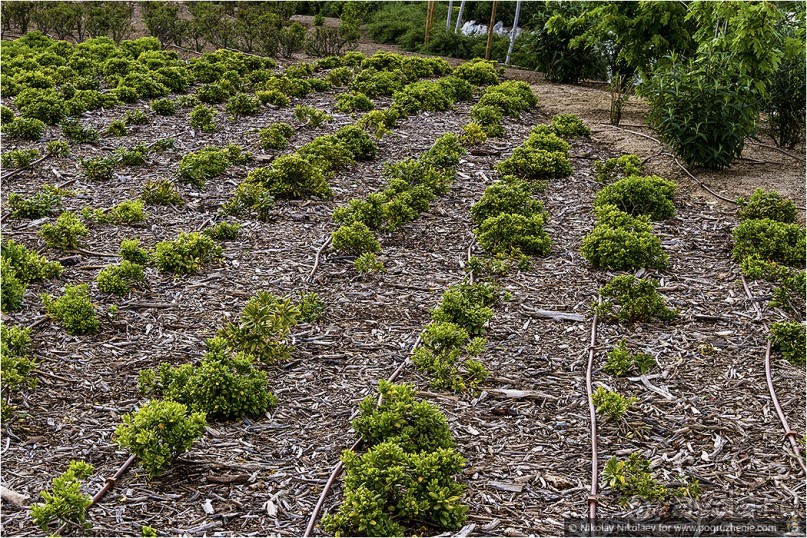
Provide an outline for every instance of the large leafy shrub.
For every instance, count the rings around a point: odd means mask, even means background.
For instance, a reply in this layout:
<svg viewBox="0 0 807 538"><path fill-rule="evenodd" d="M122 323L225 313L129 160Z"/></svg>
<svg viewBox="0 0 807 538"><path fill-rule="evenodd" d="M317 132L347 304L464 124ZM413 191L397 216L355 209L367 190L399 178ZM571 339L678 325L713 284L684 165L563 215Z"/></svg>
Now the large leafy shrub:
<svg viewBox="0 0 807 538"><path fill-rule="evenodd" d="M805 263L805 230L797 224L789 224L765 218L763 219L747 219L734 229L733 234L734 243L733 254L736 259L741 260L749 256L756 256L762 259L792 266L803 267Z"/></svg>
<svg viewBox="0 0 807 538"><path fill-rule="evenodd" d="M653 75L640 88L650 104L648 120L663 140L690 165L699 165L710 169L721 170L742 154L745 138L754 132L758 118L758 98L753 81L743 69L736 58L726 52L713 52L683 61L674 55L658 66Z"/></svg>

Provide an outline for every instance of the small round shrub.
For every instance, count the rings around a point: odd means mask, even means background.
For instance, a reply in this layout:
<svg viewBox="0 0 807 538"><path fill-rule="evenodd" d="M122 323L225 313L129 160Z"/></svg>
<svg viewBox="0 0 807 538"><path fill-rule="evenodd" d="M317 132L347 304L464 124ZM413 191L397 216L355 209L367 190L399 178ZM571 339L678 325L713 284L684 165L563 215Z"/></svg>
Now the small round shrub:
<svg viewBox="0 0 807 538"><path fill-rule="evenodd" d="M466 124L462 127L463 133L460 137L460 142L465 146L476 146L482 144L487 140L488 136L487 134L480 124L474 122Z"/></svg>
<svg viewBox="0 0 807 538"><path fill-rule="evenodd" d="M280 90L273 89L271 90L261 90L256 92L255 96L262 105L272 105L283 108L289 105L289 98Z"/></svg>
<svg viewBox="0 0 807 538"><path fill-rule="evenodd" d="M283 122L279 122L259 131L260 147L265 150L272 149L281 150L288 146L289 138L294 135L294 128L288 124Z"/></svg>
<svg viewBox="0 0 807 538"><path fill-rule="evenodd" d="M742 260L749 256L755 255L763 259L776 262L795 267L803 267L805 263L805 230L797 224L789 224L765 218L766 219L751 219L745 220L733 230L734 247L732 252L736 260Z"/></svg>
<svg viewBox="0 0 807 538"><path fill-rule="evenodd" d="M472 108L471 115L475 123L478 124L489 137L495 137L504 135L505 131L503 124L503 112L497 107L477 104Z"/></svg>
<svg viewBox="0 0 807 538"><path fill-rule="evenodd" d="M370 99L364 94L360 92L352 92L335 95L336 102L335 109L341 112L348 113L359 111L369 111L374 109L374 105Z"/></svg>
<svg viewBox="0 0 807 538"><path fill-rule="evenodd" d="M531 183L512 176L505 176L501 181L497 181L486 188L480 200L471 206L471 215L474 223L477 227L488 218L504 213L517 214L528 216L545 213L543 203L532 196L537 188Z"/></svg>
<svg viewBox="0 0 807 538"><path fill-rule="evenodd" d="M115 442L138 457L143 467L151 478L163 473L179 455L190 449L195 441L203 435L206 427L205 413L189 413L186 406L177 402L165 400L155 400L146 404L135 413L122 415L122 422L116 429L114 434Z"/></svg>
<svg viewBox="0 0 807 538"><path fill-rule="evenodd" d="M793 223L797 222L797 212L796 207L792 200L782 196L775 191L767 191L758 187L749 199L741 198L739 201L740 208L738 211L738 217L743 220L750 219L769 219L785 223Z"/></svg>
<svg viewBox="0 0 807 538"><path fill-rule="evenodd" d="M25 140L35 141L41 139L44 133L46 126L44 122L38 119L26 118L22 117L18 117L8 123L4 123L2 127L2 132L11 138Z"/></svg>
<svg viewBox="0 0 807 538"><path fill-rule="evenodd" d="M676 310L667 307L662 296L657 291L657 282L650 279L637 278L633 275L620 275L613 278L611 282L600 288L599 293L603 300L600 304L594 303L595 310L600 318L625 322L631 322L656 318L663 320L671 320L677 316Z"/></svg>
<svg viewBox="0 0 807 538"><path fill-rule="evenodd" d="M50 248L66 250L78 248L82 245L79 238L88 236L89 231L73 211L64 211L57 219L55 224L45 223L39 229L38 234Z"/></svg>
<svg viewBox="0 0 807 538"><path fill-rule="evenodd" d="M326 180L322 169L298 155L286 155L278 158L273 162L271 168L257 168L251 171L246 178L246 182L258 184L266 188L271 195L282 198L303 198L311 196L328 197L332 196L332 192Z"/></svg>
<svg viewBox="0 0 807 538"><path fill-rule="evenodd" d="M217 126L215 119L217 112L211 107L203 105L197 105L190 113L190 124L193 129L204 132L216 132Z"/></svg>
<svg viewBox="0 0 807 538"><path fill-rule="evenodd" d="M158 242L155 247L153 258L155 265L162 271L179 274L187 274L196 272L202 264L213 260L221 256L221 248L214 243L212 239L197 232L188 233L183 231L175 240L169 240Z"/></svg>
<svg viewBox="0 0 807 538"><path fill-rule="evenodd" d="M256 98L243 93L237 93L228 100L225 110L234 118L245 116L250 116L258 114L260 112L261 102Z"/></svg>
<svg viewBox="0 0 807 538"><path fill-rule="evenodd" d="M606 184L612 183L622 178L630 176L639 176L644 174L644 166L641 159L637 156L632 154L624 154L617 158L611 158L605 161L599 161L595 162L596 179L598 182Z"/></svg>
<svg viewBox="0 0 807 538"><path fill-rule="evenodd" d="M522 146L515 149L512 156L499 162L496 167L497 171L504 175L512 175L527 179L553 179L566 177L572 174L572 169L567 154L560 152L551 152Z"/></svg>
<svg viewBox="0 0 807 538"><path fill-rule="evenodd" d="M499 76L496 67L496 62L485 60L480 58L476 58L458 66L454 71L453 75L468 81L472 84L479 86L499 83Z"/></svg>
<svg viewBox="0 0 807 538"><path fill-rule="evenodd" d="M673 202L673 198L676 188L676 183L657 176L629 176L602 188L595 197L594 207L610 204L632 215L646 215L652 220L656 221L668 219L674 216L675 208Z"/></svg>
<svg viewBox="0 0 807 538"><path fill-rule="evenodd" d="M364 130L355 125L347 125L337 130L333 135L335 139L343 143L347 148L355 161L365 161L375 159L377 152L377 145Z"/></svg>
<svg viewBox="0 0 807 538"><path fill-rule="evenodd" d="M666 267L668 259L662 248L660 239L653 232L648 218L644 216L634 217L619 210L616 206L602 204L595 209L597 223L592 232L582 239L581 254L595 267L616 270L633 270L641 268L653 268L662 269Z"/></svg>
<svg viewBox="0 0 807 538"><path fill-rule="evenodd" d="M376 253L381 250L381 246L372 231L363 222L354 222L348 225L344 225L332 233L332 246L335 251L358 256L366 252L372 253Z"/></svg>
<svg viewBox="0 0 807 538"><path fill-rule="evenodd" d="M109 266L100 271L96 279L98 285L98 289L103 292L124 296L128 294L130 290L144 280L145 274L142 266L131 262L127 260L123 260L119 265L113 266Z"/></svg>
<svg viewBox="0 0 807 538"><path fill-rule="evenodd" d="M551 240L544 228L545 220L545 214L534 214L530 216L525 216L520 214L503 213L485 219L475 231L477 240L484 250L493 254L510 254L518 252L528 255L544 256L548 254L551 248Z"/></svg>
<svg viewBox="0 0 807 538"><path fill-rule="evenodd" d="M69 334L76 335L82 335L96 333L99 327L99 322L95 314L95 309L90 299L88 286L84 284L76 285L66 284L63 295L57 299L48 294L41 294L41 301L49 317L58 320Z"/></svg>
<svg viewBox="0 0 807 538"><path fill-rule="evenodd" d="M552 128L557 135L563 138L571 138L590 135L590 130L576 114L560 114L552 117Z"/></svg>
<svg viewBox="0 0 807 538"><path fill-rule="evenodd" d="M772 349L781 353L783 357L795 366L803 368L805 364L805 359L807 356L807 345L805 342L807 338L804 324L797 322L776 322L771 325L770 334Z"/></svg>
<svg viewBox="0 0 807 538"><path fill-rule="evenodd" d="M156 114L164 116L172 116L176 113L177 109L175 101L169 98L164 98L151 101L150 105L152 109Z"/></svg>

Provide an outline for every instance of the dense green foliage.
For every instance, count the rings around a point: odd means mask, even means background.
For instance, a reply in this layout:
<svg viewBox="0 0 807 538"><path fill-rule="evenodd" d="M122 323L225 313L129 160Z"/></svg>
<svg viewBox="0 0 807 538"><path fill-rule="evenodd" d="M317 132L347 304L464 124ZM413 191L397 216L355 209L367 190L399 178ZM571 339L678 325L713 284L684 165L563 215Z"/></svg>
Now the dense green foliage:
<svg viewBox="0 0 807 538"><path fill-rule="evenodd" d="M626 346L626 342L623 338L607 355L607 359L603 369L607 373L617 376L625 376L631 373L642 375L646 373L656 365L656 360L650 355L646 353L631 353Z"/></svg>
<svg viewBox="0 0 807 538"><path fill-rule="evenodd" d="M48 316L60 322L69 334L78 335L91 334L97 332L100 324L95 312L95 308L90 299L88 284L72 285L66 283L63 295L57 299L48 294L42 294L41 299Z"/></svg>
<svg viewBox="0 0 807 538"><path fill-rule="evenodd" d="M807 354L807 337L804 324L799 322L777 322L772 325L770 331L770 338L773 349L781 353L783 357L796 367L804 367Z"/></svg>
<svg viewBox="0 0 807 538"><path fill-rule="evenodd" d="M291 329L300 320L301 312L300 307L293 304L289 298L279 297L269 292L259 291L250 299L237 320L226 325L219 331L219 336L224 338L229 348L237 352L243 352L264 363L273 363L287 359L293 348L287 339Z"/></svg>
<svg viewBox="0 0 807 538"><path fill-rule="evenodd" d="M594 207L600 207L606 205L612 205L623 211L635 216L644 215L655 221L668 219L673 217L675 209L673 203L673 198L676 188L676 183L657 176L628 176L602 188L597 194L594 201Z"/></svg>
<svg viewBox="0 0 807 538"><path fill-rule="evenodd" d="M642 215L634 217L611 204L601 204L595 208L596 224L592 232L584 237L581 246L581 254L595 267L616 270L635 270L643 267L662 269L666 267L668 259L661 246L661 241L652 231L652 227L648 218Z"/></svg>
<svg viewBox="0 0 807 538"><path fill-rule="evenodd" d="M176 457L190 449L194 442L204 434L206 422L204 413L194 412L189 414L186 406L180 403L168 400L154 400L144 405L134 413L127 413L122 416L122 423L115 429L114 438L119 446L126 448L139 459L141 464L151 478L160 475L172 464Z"/></svg>
<svg viewBox="0 0 807 538"><path fill-rule="evenodd" d="M775 191L767 191L757 187L749 199L741 198L738 200L739 204L738 217L743 220L752 219L768 219L785 223L795 223L797 219L797 210L793 201L781 195Z"/></svg>
<svg viewBox="0 0 807 538"><path fill-rule="evenodd" d="M92 465L82 461L71 460L67 471L52 480L51 491L42 491L40 494L44 502L31 505L31 517L35 524L39 526L46 533L52 521L56 520L59 524L70 525L75 525L87 530L91 527L86 521L86 512L91 503L91 496L81 493L81 480L88 478L95 472Z"/></svg>
<svg viewBox="0 0 807 538"><path fill-rule="evenodd" d="M630 322L655 318L663 320L671 320L677 316L676 310L667 307L662 296L656 290L657 282L650 279L637 278L632 275L621 275L613 278L611 282L600 288L599 293L602 299L602 304L594 304L595 310L600 317L606 320L614 320L622 322Z"/></svg>

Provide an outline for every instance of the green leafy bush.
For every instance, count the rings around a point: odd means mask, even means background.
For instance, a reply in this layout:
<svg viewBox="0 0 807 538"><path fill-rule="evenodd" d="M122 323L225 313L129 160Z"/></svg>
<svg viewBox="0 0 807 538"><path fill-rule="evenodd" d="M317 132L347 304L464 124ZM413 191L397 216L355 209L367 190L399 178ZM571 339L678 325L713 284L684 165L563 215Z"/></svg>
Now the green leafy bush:
<svg viewBox="0 0 807 538"><path fill-rule="evenodd" d="M404 384L394 384L383 380L378 382L378 391L382 398L380 406L375 396L366 396L359 405L360 414L352 423L353 428L362 438L369 448L385 442L397 444L406 452L415 453L424 451L431 452L441 449L453 448L455 444L446 419L435 405L422 401L415 400L415 391L412 385Z"/></svg>
<svg viewBox="0 0 807 538"><path fill-rule="evenodd" d="M25 291L25 285L16 277L16 272L11 266L10 262L4 257L2 260L2 272L0 275L0 307L4 313L21 309Z"/></svg>
<svg viewBox="0 0 807 538"><path fill-rule="evenodd" d="M11 396L21 388L36 386L36 379L32 374L36 366L36 362L30 355L31 329L18 326L9 326L0 322L0 353L2 357L0 377L0 389L2 393L2 400L0 406L3 424L7 423L13 417L14 409L10 402ZM4 273L3 278L7 278Z"/></svg>
<svg viewBox="0 0 807 538"><path fill-rule="evenodd" d="M30 198L26 198L16 193L10 193L8 197L9 205L12 211L11 216L15 218L31 218L36 219L51 215L53 212L61 207L62 198L66 191L64 191L50 185L45 184Z"/></svg>
<svg viewBox="0 0 807 538"><path fill-rule="evenodd" d="M113 179L115 167L117 163L117 158L112 156L107 157L97 157L79 160L79 164L86 178L92 181L107 181Z"/></svg>
<svg viewBox="0 0 807 538"><path fill-rule="evenodd" d="M506 81L497 85L488 87L478 102L476 106L492 106L498 108L504 115L516 117L521 112L532 108L537 105L537 98L527 83L522 81Z"/></svg>
<svg viewBox="0 0 807 538"><path fill-rule="evenodd" d="M215 132L217 129L217 125L215 119L217 112L211 107L203 105L197 105L190 113L190 124L193 129L204 132Z"/></svg>
<svg viewBox="0 0 807 538"><path fill-rule="evenodd" d="M123 260L119 265L113 266L108 266L99 273L96 279L99 290L103 292L124 296L128 294L130 290L144 280L145 276L144 270L142 266L131 262L127 260Z"/></svg>
<svg viewBox="0 0 807 538"><path fill-rule="evenodd" d="M332 233L332 246L335 251L358 256L365 253L378 253L381 249L380 244L368 226L361 222L352 222L354 223L344 225Z"/></svg>
<svg viewBox="0 0 807 538"><path fill-rule="evenodd" d="M86 522L86 512L91 503L91 497L81 493L81 480L88 478L95 472L92 465L82 461L71 460L66 472L53 479L51 491L42 491L40 494L45 503L38 503L31 506L31 517L33 521L43 532L47 532L51 522L55 520L61 525L74 525L88 531L91 525Z"/></svg>
<svg viewBox="0 0 807 538"><path fill-rule="evenodd" d="M61 123L62 134L67 138L70 143L75 144L87 143L94 144L98 142L100 136L97 130L91 127L82 125L77 118L68 118Z"/></svg>
<svg viewBox="0 0 807 538"><path fill-rule="evenodd" d="M1 159L3 168L24 168L28 166L40 156L38 150L34 149L30 149L24 150L13 150L3 153Z"/></svg>
<svg viewBox="0 0 807 538"><path fill-rule="evenodd" d="M766 219L751 219L745 220L733 230L734 247L732 252L736 259L741 260L748 256L757 256L766 260L779 262L789 266L801 267L805 266L805 230L797 224L789 224L765 218Z"/></svg>
<svg viewBox="0 0 807 538"><path fill-rule="evenodd" d="M177 402L165 400L155 400L146 404L133 414L127 413L122 416L122 423L116 428L114 436L117 444L137 456L146 472L152 477L162 474L179 455L190 449L195 441L203 435L206 426L205 413L189 413L186 406Z"/></svg>
<svg viewBox="0 0 807 538"><path fill-rule="evenodd" d="M668 219L673 217L675 210L673 202L673 198L677 185L672 181L656 176L628 176L602 188L597 194L594 201L594 206L612 205L623 211L635 216L644 214L654 221Z"/></svg>
<svg viewBox="0 0 807 538"><path fill-rule="evenodd" d="M130 110L124 115L123 119L127 126L130 125L144 125L149 123L148 116L141 110Z"/></svg>
<svg viewBox="0 0 807 538"><path fill-rule="evenodd" d="M544 228L546 217L545 213L526 216L519 214L503 213L485 219L474 232L479 243L485 251L495 254L502 253L520 253L528 255L544 256L548 254L551 248L551 240Z"/></svg>
<svg viewBox="0 0 807 538"><path fill-rule="evenodd" d="M288 145L289 138L294 135L294 128L287 123L279 122L259 130L260 147L265 150L271 149L282 150Z"/></svg>
<svg viewBox="0 0 807 538"><path fill-rule="evenodd" d="M263 221L268 221L271 216L270 211L274 205L275 199L270 193L269 189L258 183L247 181L243 181L236 189L232 198L225 204L222 207L223 212L230 215L239 215L245 213L254 213L257 219Z"/></svg>
<svg viewBox="0 0 807 538"><path fill-rule="evenodd" d="M190 152L181 158L177 172L177 178L198 188L203 188L206 181L222 174L232 165L244 162L247 157L237 145L229 144L223 148L212 146L206 147L196 152Z"/></svg>
<svg viewBox="0 0 807 538"><path fill-rule="evenodd" d="M88 286L84 284L76 285L66 284L63 295L57 299L48 294L42 294L41 299L48 316L60 322L68 333L74 335L80 335L96 333L99 327L99 322L95 314L95 310L89 296Z"/></svg>
<svg viewBox="0 0 807 538"><path fill-rule="evenodd" d="M567 155L562 152L553 152L521 146L515 149L512 156L499 162L495 169L503 175L513 175L527 179L551 179L567 177L572 174L572 169Z"/></svg>
<svg viewBox="0 0 807 538"><path fill-rule="evenodd" d="M805 343L806 336L804 323L795 322L777 322L771 325L770 334L770 338L773 349L781 353L783 357L796 367L804 367L807 354L807 346Z"/></svg>
<svg viewBox="0 0 807 538"><path fill-rule="evenodd" d="M12 121L7 123L3 123L2 128L2 133L14 139L29 140L33 141L41 139L44 133L46 127L45 123L37 119L18 117Z"/></svg>
<svg viewBox="0 0 807 538"><path fill-rule="evenodd" d="M259 291L247 303L236 322L229 323L219 331L219 336L225 338L229 347L236 351L244 352L265 363L273 363L287 359L293 347L286 341L291 329L297 322L301 314L300 309L287 298L279 297L264 291Z"/></svg>
<svg viewBox="0 0 807 538"><path fill-rule="evenodd" d="M615 182L619 179L631 176L639 176L643 174L645 169L641 159L637 156L632 154L624 154L617 158L612 158L595 162L596 180L601 183L607 184Z"/></svg>
<svg viewBox="0 0 807 538"><path fill-rule="evenodd" d="M609 418L615 420L620 420L632 405L639 400L634 397L626 397L615 391L607 390L600 386L592 395L592 400L597 412L603 414Z"/></svg>
<svg viewBox="0 0 807 538"><path fill-rule="evenodd" d="M266 374L255 367L252 356L242 352L234 353L229 349L225 339L217 337L207 341L209 349L198 366L187 364L175 368L166 363L161 363L156 373L151 370L141 371L139 378L140 390L146 393L159 392L166 399L187 405L190 410L203 413L209 418L223 420L236 419L247 416L259 416L277 404L277 399L268 389Z"/></svg>
<svg viewBox="0 0 807 538"><path fill-rule="evenodd" d="M111 121L103 132L107 136L119 137L128 135L128 129L125 121L121 119Z"/></svg>
<svg viewBox="0 0 807 538"><path fill-rule="evenodd" d="M260 112L261 102L256 98L243 93L237 93L228 100L225 110L234 118L245 116L252 116L257 114Z"/></svg>
<svg viewBox="0 0 807 538"><path fill-rule="evenodd" d="M318 166L328 177L332 176L335 172L354 162L353 156L348 146L339 139L332 135L324 135L316 138L307 144L301 147L297 152L298 156Z"/></svg>
<svg viewBox="0 0 807 538"><path fill-rule="evenodd" d="M603 300L601 304L595 303L595 311L602 319L629 322L641 320L648 320L653 317L663 320L671 320L677 316L676 310L667 307L662 296L656 290L657 282L650 279L637 278L632 275L621 275L613 278L611 282L600 288L599 293Z"/></svg>
<svg viewBox="0 0 807 538"><path fill-rule="evenodd" d="M533 129L528 138L524 143L523 146L533 149L538 149L553 152L567 153L571 148L568 143L553 132L548 132L542 129Z"/></svg>
<svg viewBox="0 0 807 538"><path fill-rule="evenodd" d="M775 191L767 191L758 187L749 199L741 198L738 200L740 208L738 211L738 216L741 220L754 219L768 219L785 223L797 223L797 212L796 207L792 200L782 196Z"/></svg>
<svg viewBox="0 0 807 538"><path fill-rule="evenodd" d="M581 136L590 136L590 130L576 114L560 114L552 117L552 126L554 133L563 138L573 138Z"/></svg>
<svg viewBox="0 0 807 538"><path fill-rule="evenodd" d="M481 85L496 84L499 82L499 74L497 70L495 61L490 61L479 58L475 58L458 66L454 71L453 75L468 81L472 84L479 86Z"/></svg>
<svg viewBox="0 0 807 538"><path fill-rule="evenodd" d="M461 157L465 155L466 151L461 144L457 135L452 133L446 133L438 138L429 150L422 154L419 160L422 164L439 168L452 168L458 165Z"/></svg>
<svg viewBox="0 0 807 538"><path fill-rule="evenodd" d="M371 252L364 252L355 258L354 263L355 270L361 274L369 274L383 272L385 269L383 262L378 259L375 253Z"/></svg>
<svg viewBox="0 0 807 538"><path fill-rule="evenodd" d="M487 140L488 136L482 126L475 122L466 124L462 127L463 133L460 137L460 142L465 146L476 146L482 144Z"/></svg>
<svg viewBox="0 0 807 538"><path fill-rule="evenodd" d="M46 143L46 153L51 156L59 158L64 158L69 157L70 154L69 147L66 141L60 140L51 140Z"/></svg>
<svg viewBox="0 0 807 538"><path fill-rule="evenodd" d="M172 116L176 113L177 109L176 102L169 98L163 98L149 102L152 109L156 114L164 116Z"/></svg>
<svg viewBox="0 0 807 538"><path fill-rule="evenodd" d="M468 389L475 390L481 382L488 377L489 373L478 360L470 358L465 358L462 369L458 364L461 355L465 354L469 357L474 357L480 353L484 345L484 339L476 338L469 344L469 336L467 331L454 323L446 322L432 322L427 326L422 335L421 345L412 356L412 360L417 368L431 376L430 387L444 390L463 391Z"/></svg>
<svg viewBox="0 0 807 538"><path fill-rule="evenodd" d="M336 104L334 108L340 112L349 113L360 111L369 111L374 109L374 105L367 95L360 92L349 92L349 93L336 94Z"/></svg>
<svg viewBox="0 0 807 538"><path fill-rule="evenodd" d="M232 240L237 239L239 231L241 227L241 223L234 223L220 222L204 230L203 233L215 240Z"/></svg>
<svg viewBox="0 0 807 538"><path fill-rule="evenodd" d="M312 323L320 319L326 307L326 305L316 292L300 292L299 296L298 307L300 312L299 317L300 322Z"/></svg>
<svg viewBox="0 0 807 538"><path fill-rule="evenodd" d="M323 123L332 121L334 117L321 110L305 105L299 105L295 107L294 114L298 121L310 127L315 128L319 126Z"/></svg>
<svg viewBox="0 0 807 538"><path fill-rule="evenodd" d="M182 109L191 109L201 104L199 100L195 95L181 95L177 97L176 104L177 108Z"/></svg>
<svg viewBox="0 0 807 538"><path fill-rule="evenodd" d="M650 106L648 121L662 139L689 165L699 165L710 169L721 170L742 154L745 138L754 132L759 114L758 97L754 81L735 55L726 52L710 51L684 61L674 56L657 66L653 75L639 88L647 98Z"/></svg>
<svg viewBox="0 0 807 538"><path fill-rule="evenodd" d="M14 111L10 108L4 105L0 105L0 122L4 124L9 123L13 121L15 117Z"/></svg>
<svg viewBox="0 0 807 538"><path fill-rule="evenodd" d="M348 86L350 90L362 93L371 98L375 98L381 96L391 96L403 88L403 81L401 77L392 72L382 71L377 71L373 69L364 69L355 76Z"/></svg>
<svg viewBox="0 0 807 538"><path fill-rule="evenodd" d="M345 480L345 499L337 514L329 514L323 518L323 528L328 532L338 535L361 535L402 536L412 534L409 529L436 529L427 533L434 534L443 529L458 530L466 520L468 508L459 501L464 489L453 477L462 470L466 460L452 449L439 449L433 452L408 453L395 443L381 443L360 457L348 450L341 457L347 473Z"/></svg>
<svg viewBox="0 0 807 538"><path fill-rule="evenodd" d="M471 206L471 214L474 224L479 227L487 218L506 213L528 216L545 213L544 207L541 201L532 196L540 188L532 182L528 182L513 176L504 176L501 180L495 182L486 188L480 200Z"/></svg>
<svg viewBox="0 0 807 538"><path fill-rule="evenodd" d="M384 110L374 110L367 113L358 121L356 125L364 129L371 131L375 137L379 139L390 133L396 122L399 117L391 108Z"/></svg>
<svg viewBox="0 0 807 538"><path fill-rule="evenodd" d="M446 84L441 84L437 81L421 81L408 84L402 89L394 93L393 97L395 106L403 111L408 115L412 115L422 111L443 111L452 109L454 103L457 99L454 89Z"/></svg>
<svg viewBox="0 0 807 538"><path fill-rule="evenodd" d="M138 265L144 265L149 263L151 257L147 251L139 246L139 240L135 239L121 240L119 253L122 259Z"/></svg>
<svg viewBox="0 0 807 538"><path fill-rule="evenodd" d="M107 216L110 222L121 224L132 224L145 222L147 216L144 210L143 202L139 200L126 200L115 206L109 210Z"/></svg>
<svg viewBox="0 0 807 538"><path fill-rule="evenodd" d="M8 240L2 246L1 250L3 259L8 261L20 281L27 285L28 283L58 276L62 273L63 268L59 262L53 262L49 261L43 256L26 248L23 244L19 244L12 240Z"/></svg>
<svg viewBox="0 0 807 538"><path fill-rule="evenodd" d="M31 89L22 90L17 96L15 100L15 104L23 117L36 119L40 120L49 125L54 125L58 123L65 117L64 102L57 92L51 89Z"/></svg>
<svg viewBox="0 0 807 538"><path fill-rule="evenodd" d="M365 161L375 159L377 152L377 145L364 130L355 125L346 125L337 130L333 136L347 148L355 161Z"/></svg>
<svg viewBox="0 0 807 538"><path fill-rule="evenodd" d="M184 204L184 200L176 189L174 183L169 180L148 180L141 194L141 198L144 203L151 205L176 205L180 206Z"/></svg>
<svg viewBox="0 0 807 538"><path fill-rule="evenodd" d="M603 369L607 373L617 376L625 376L631 373L642 375L646 373L656 365L656 361L651 355L644 353L633 353L628 350L626 346L626 342L623 338L607 355L607 359Z"/></svg>
<svg viewBox="0 0 807 538"><path fill-rule="evenodd" d="M662 269L666 267L668 259L662 248L660 239L654 234L648 218L644 216L633 217L612 205L602 204L595 209L597 223L591 233L584 237L581 246L581 253L594 267L616 270L632 270L644 267Z"/></svg>
<svg viewBox="0 0 807 538"><path fill-rule="evenodd" d="M221 256L221 247L217 246L212 239L197 232L181 232L177 238L173 240L160 241L156 244L153 259L159 270L178 274L187 274L196 272L203 264L215 260Z"/></svg>
<svg viewBox="0 0 807 538"><path fill-rule="evenodd" d="M673 489L668 488L660 484L653 476L650 465L650 461L638 452L634 452L625 460L620 460L615 456L608 460L602 471L601 480L603 487L607 486L620 495L619 502L620 506L627 507L630 497L635 497L641 500L652 501L677 497L686 497L697 498L700 494L699 483L697 479L691 481L685 477L679 475L678 482L682 485Z"/></svg>
<svg viewBox="0 0 807 538"><path fill-rule="evenodd" d="M85 225L79 219L73 211L64 211L57 219L55 224L46 223L41 226L38 234L50 248L66 250L79 248L81 245L80 238L89 236L89 232Z"/></svg>
<svg viewBox="0 0 807 538"><path fill-rule="evenodd" d="M312 196L327 197L332 196L332 192L326 180L322 169L299 155L284 155L274 160L271 168L255 168L247 176L244 182L263 186L273 196L281 198L303 198Z"/></svg>
<svg viewBox="0 0 807 538"><path fill-rule="evenodd" d="M256 92L255 95L259 102L263 105L273 105L282 108L288 106L289 102L289 99L282 91L275 89L269 90L261 90Z"/></svg>
<svg viewBox="0 0 807 538"><path fill-rule="evenodd" d="M499 301L499 292L494 285L486 283L478 283L472 284L462 283L449 287L443 295L440 306L431 311L431 317L433 321L454 323L467 331L470 336L483 334L485 325L494 313L490 307Z"/></svg>

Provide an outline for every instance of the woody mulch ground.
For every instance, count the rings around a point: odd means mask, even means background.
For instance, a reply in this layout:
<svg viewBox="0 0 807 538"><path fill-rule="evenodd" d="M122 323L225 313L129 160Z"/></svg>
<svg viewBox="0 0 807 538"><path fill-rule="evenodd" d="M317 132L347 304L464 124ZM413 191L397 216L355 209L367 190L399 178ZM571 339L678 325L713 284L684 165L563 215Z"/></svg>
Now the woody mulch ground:
<svg viewBox="0 0 807 538"><path fill-rule="evenodd" d="M611 275L591 269L578 253L582 237L593 228L594 161L628 151L648 158L648 170L679 181L675 218L654 225L670 257L670 268L657 274L664 296L681 314L674 322L601 326L596 365L620 338L654 355L660 366L644 379L615 379L595 368L594 381L640 399L624 422L600 424L599 462L637 450L650 458L659 481L674 486L679 474L701 481L701 499L620 507L607 489L602 500L602 516L749 517L805 516L805 477L787 449L766 388L763 366L766 326L785 317L760 299L761 318L744 294L737 265L730 256L734 209L699 192L653 141L597 123L608 92L594 88L534 83L539 108L507 123L507 133L461 161L453 188L416 221L381 239L386 273L359 278L349 260L327 252L312 284L306 282L317 249L336 227L331 218L333 207L381 188L383 163L421 154L441 133L458 131L468 120L471 103L460 103L454 112L421 114L403 121L379 145L379 159L355 165L332 179L334 199L278 203L271 223L244 220L239 240L224 244L225 260L191 276L174 278L149 268L146 288L121 301L92 289L103 319L98 336L70 337L56 322L39 325L32 334L39 386L14 401L24 420L4 427L2 434L2 482L33 502L72 459L84 459L97 467L87 489L94 493L127 457L110 439L121 416L146 401L136 391L137 372L165 361L175 365L199 360L208 339L260 289L291 296L304 289L318 292L328 306L322 321L296 327L291 361L266 368L280 405L260 419L210 424L206 436L165 475L151 481L135 466L90 513L94 535L135 535L147 524L166 534L301 535L320 490L339 454L356 440L348 422L359 402L406 357L446 287L462 280L472 237L469 207L497 176L492 168L525 139L531 127L559 112L576 112L593 127L593 137L572 143L573 177L551 182L541 197L549 213L553 251L524 272L510 274L499 282L513 297L495 309L482 359L492 373L481 395L435 393L410 364L401 375L447 415L461 453L469 460L464 474L471 535L561 534L563 519L585 515L590 475L590 442L585 380L591 301ZM260 116L231 123L220 108L222 131L207 135L191 132L185 112L168 118L153 115L144 103L86 115L85 122L100 128L132 107L145 110L152 122L122 139L103 139L102 147L74 146L71 159L55 159L2 183L4 203L10 191L31 195L41 184L66 182L81 194L65 199L65 209L108 206L138 196L147 180L171 178L182 155L207 145L234 142L259 155L254 129L280 120L299 127L288 152L355 119L337 112L335 121L312 130L298 126L289 109L265 111ZM177 209L150 207L145 226L96 226L86 242L86 251L114 253L121 239L137 237L145 247L219 220L216 211L256 162L229 170L201 190L179 187L188 204ZM804 164L781 153L751 146L749 157L766 163L743 163L716 174L694 173L728 196L748 195L754 185L772 187L803 201ZM107 154L114 147L168 136L178 139L178 147L151 158L148 166L118 169L115 179L104 184L86 181L77 169L76 158ZM65 283L92 283L101 268L115 259L84 254L57 279L29 286L23 310L4 317L4 321L28 326L43 313L39 293L59 293ZM799 430L805 422L805 372L776 357L773 378L791 424ZM57 258L35 234L40 222L5 219L2 235ZM2 528L6 535L39 535L25 509L3 503ZM585 321L552 321L539 316L538 309L578 313ZM332 110L334 91L311 95L299 102ZM640 126L643 114L640 103L630 105L624 122ZM753 281L751 290L757 299L771 296L769 285ZM325 506L334 511L342 494L338 485ZM508 397L504 389L520 389L523 397ZM120 306L116 317L106 315L111 304Z"/></svg>

